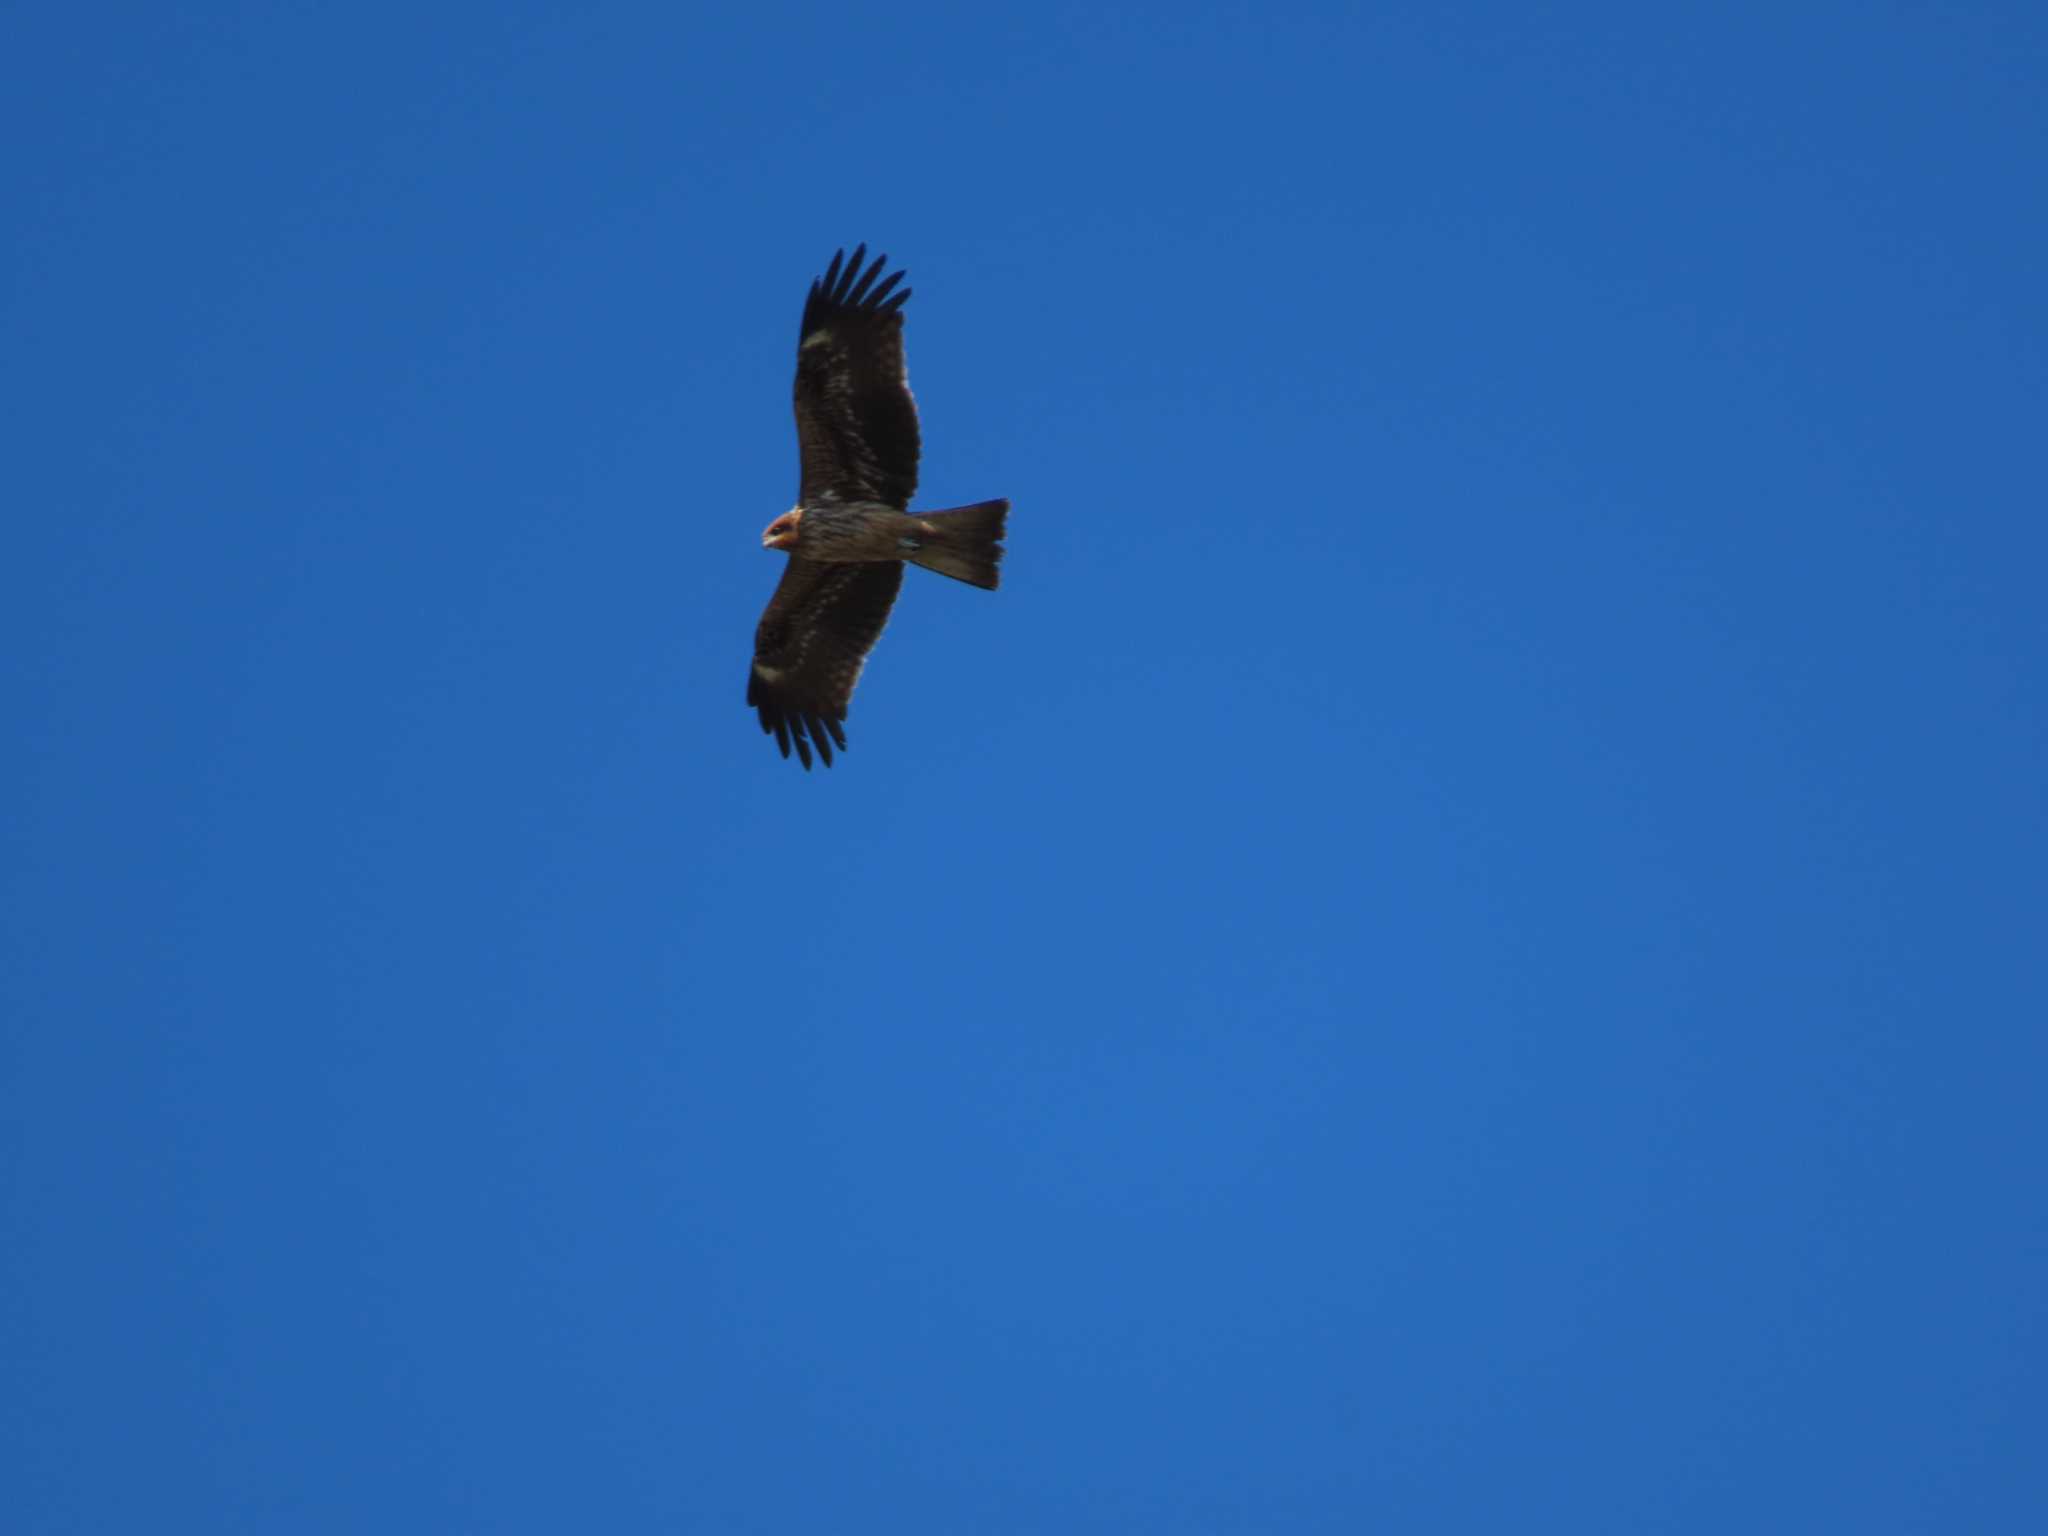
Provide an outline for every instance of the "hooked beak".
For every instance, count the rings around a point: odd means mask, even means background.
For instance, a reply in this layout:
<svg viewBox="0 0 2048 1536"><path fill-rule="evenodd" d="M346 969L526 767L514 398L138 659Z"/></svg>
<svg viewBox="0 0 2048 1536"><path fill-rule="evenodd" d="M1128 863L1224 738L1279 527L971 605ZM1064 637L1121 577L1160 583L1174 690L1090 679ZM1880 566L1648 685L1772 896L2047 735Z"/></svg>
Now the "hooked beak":
<svg viewBox="0 0 2048 1536"><path fill-rule="evenodd" d="M762 537L763 549L793 549L798 541L799 533L797 515L785 514L769 525Z"/></svg>

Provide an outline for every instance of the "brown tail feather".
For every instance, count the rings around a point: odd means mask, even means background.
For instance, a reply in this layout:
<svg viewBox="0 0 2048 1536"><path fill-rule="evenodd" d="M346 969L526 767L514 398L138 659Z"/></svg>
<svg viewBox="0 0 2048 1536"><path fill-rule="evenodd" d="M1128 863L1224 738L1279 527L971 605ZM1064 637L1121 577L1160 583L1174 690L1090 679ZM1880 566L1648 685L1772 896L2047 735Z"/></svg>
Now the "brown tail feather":
<svg viewBox="0 0 2048 1536"><path fill-rule="evenodd" d="M913 514L932 529L918 549L907 557L913 564L992 591L998 587L1008 500L998 499L952 509Z"/></svg>

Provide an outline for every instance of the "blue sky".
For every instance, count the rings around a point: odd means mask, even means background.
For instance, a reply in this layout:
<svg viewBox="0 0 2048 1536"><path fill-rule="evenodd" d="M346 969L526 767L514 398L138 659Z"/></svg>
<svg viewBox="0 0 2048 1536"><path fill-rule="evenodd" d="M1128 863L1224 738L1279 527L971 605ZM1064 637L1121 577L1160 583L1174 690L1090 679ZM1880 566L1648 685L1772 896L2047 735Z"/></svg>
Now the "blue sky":
<svg viewBox="0 0 2048 1536"><path fill-rule="evenodd" d="M0 1512L9 1531L1905 1532L2033 1529L2047 1510L2048 651L2041 606L2048 353L2048 22L2027 6L747 7L584 5L17 8L0 93L4 717L0 889ZM757 537L796 484L787 394L802 292L837 246L865 239L907 266L927 505L1013 498L1005 589L992 596L913 571L829 773L780 761L740 701L752 626L778 571Z"/></svg>

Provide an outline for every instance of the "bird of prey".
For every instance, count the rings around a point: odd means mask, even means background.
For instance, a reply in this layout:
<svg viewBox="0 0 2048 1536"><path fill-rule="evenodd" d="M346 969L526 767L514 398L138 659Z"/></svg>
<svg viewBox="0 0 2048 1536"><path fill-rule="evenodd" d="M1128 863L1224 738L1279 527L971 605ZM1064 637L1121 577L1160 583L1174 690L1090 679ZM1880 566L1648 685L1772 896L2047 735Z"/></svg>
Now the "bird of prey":
<svg viewBox="0 0 2048 1536"><path fill-rule="evenodd" d="M746 698L787 759L793 746L807 771L815 753L827 766L847 743L843 725L850 696L897 597L905 561L985 589L997 588L1008 500L912 514L908 507L916 486L921 436L904 362L901 308L910 295L900 270L878 281L887 256L867 265L864 243L847 260L842 249L808 291L799 333L794 401L800 460L798 503L765 529L763 547L788 553L786 569L758 625Z"/></svg>

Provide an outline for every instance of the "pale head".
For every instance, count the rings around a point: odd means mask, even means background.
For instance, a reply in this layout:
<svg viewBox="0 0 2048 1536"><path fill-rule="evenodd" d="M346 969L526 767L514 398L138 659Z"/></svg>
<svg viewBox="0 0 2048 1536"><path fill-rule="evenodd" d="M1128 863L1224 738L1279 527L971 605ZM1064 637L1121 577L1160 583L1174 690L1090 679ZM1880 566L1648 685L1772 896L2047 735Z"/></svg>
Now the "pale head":
<svg viewBox="0 0 2048 1536"><path fill-rule="evenodd" d="M768 526L763 535L763 548L768 549L793 550L798 543L802 510L799 506L783 514Z"/></svg>

